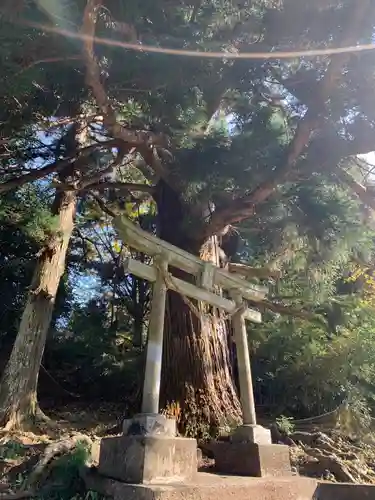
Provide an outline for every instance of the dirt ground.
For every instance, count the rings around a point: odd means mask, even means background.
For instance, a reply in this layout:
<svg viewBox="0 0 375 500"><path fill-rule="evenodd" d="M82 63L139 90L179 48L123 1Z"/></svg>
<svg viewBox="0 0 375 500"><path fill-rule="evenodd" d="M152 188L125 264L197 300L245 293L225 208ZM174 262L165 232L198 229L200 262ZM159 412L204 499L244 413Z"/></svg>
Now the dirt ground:
<svg viewBox="0 0 375 500"><path fill-rule="evenodd" d="M12 432L0 431L0 500L14 500L33 497L64 500L97 500L98 494L87 491L79 472L83 465L96 465L101 438L107 435L113 435L121 433L122 408L114 406L92 407L83 404L70 407L56 408L53 412L49 412L52 422L44 427L21 432ZM336 430L322 432L316 429L310 431L293 432L288 435L279 434L278 440L289 445L293 470L296 474L338 482L364 483L375 484L375 439L368 435L365 440L349 438ZM200 443L200 450L198 456L200 470L211 470L214 466L214 462L207 443Z"/></svg>

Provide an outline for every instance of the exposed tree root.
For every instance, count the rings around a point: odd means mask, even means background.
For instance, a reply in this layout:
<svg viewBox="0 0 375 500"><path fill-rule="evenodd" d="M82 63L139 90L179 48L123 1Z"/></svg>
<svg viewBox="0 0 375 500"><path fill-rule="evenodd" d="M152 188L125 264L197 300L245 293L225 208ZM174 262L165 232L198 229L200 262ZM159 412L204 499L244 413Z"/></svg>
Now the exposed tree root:
<svg viewBox="0 0 375 500"><path fill-rule="evenodd" d="M26 481L18 491L13 491L9 488L7 492L2 494L0 493L0 500L18 500L38 496L40 489L46 481L51 472L52 466L55 460L60 457L71 452L76 448L78 443L85 442L91 446L93 441L85 435L78 434L52 443L47 446L34 468L33 468Z"/></svg>
<svg viewBox="0 0 375 500"><path fill-rule="evenodd" d="M318 463L314 463L315 468L318 464L320 470L322 474L327 470L331 472L339 482L349 482L353 483L357 482L355 477L350 471L348 466L343 463L335 454L329 455L324 454L321 450L317 449L307 448L307 447L303 450L310 456L317 459Z"/></svg>
<svg viewBox="0 0 375 500"><path fill-rule="evenodd" d="M0 428L5 435L11 433L19 431L31 432L37 434L46 434L56 439L61 433L62 429L60 424L49 417L37 406L34 413L25 415L18 412L9 413L3 418L4 426Z"/></svg>
<svg viewBox="0 0 375 500"><path fill-rule="evenodd" d="M296 459L299 463L300 473L311 476L329 478L340 482L359 483L375 483L375 478L374 457L372 449L365 445L361 448L355 445L336 432L330 436L322 432L294 432L287 438L293 441L300 451L299 455ZM298 453L295 448L293 454L297 457Z"/></svg>
<svg viewBox="0 0 375 500"><path fill-rule="evenodd" d="M57 430L60 426L55 422L42 411L37 403L34 411L27 412L19 409L9 410L3 410L0 414L0 418L3 423L2 429L6 432L10 432L20 430L29 430L41 426L46 426L51 429Z"/></svg>

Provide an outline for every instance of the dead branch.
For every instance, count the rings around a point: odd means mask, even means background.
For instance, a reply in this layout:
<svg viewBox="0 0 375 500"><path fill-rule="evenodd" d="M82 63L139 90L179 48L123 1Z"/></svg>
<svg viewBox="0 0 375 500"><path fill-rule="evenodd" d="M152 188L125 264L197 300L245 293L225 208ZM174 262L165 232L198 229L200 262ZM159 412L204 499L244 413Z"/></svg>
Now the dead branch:
<svg viewBox="0 0 375 500"><path fill-rule="evenodd" d="M178 188L177 182L175 178L170 175L165 168L160 158L158 153L157 148L148 146L147 144L143 144L145 145L140 145L137 149L140 154L144 160L155 173L157 177L162 178L167 181L171 187Z"/></svg>

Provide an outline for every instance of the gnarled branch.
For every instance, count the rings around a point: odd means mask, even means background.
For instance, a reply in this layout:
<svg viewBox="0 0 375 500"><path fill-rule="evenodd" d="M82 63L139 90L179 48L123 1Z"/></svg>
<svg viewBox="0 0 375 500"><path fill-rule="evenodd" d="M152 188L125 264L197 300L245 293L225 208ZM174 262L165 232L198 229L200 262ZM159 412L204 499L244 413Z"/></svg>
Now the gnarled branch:
<svg viewBox="0 0 375 500"><path fill-rule="evenodd" d="M55 172L59 172L79 159L90 155L94 151L102 147L106 147L109 148L115 146L115 141L112 140L104 142L94 144L78 150L76 154L68 158L54 162L39 169L36 169L25 175L12 179L0 184L0 194L16 189L30 182L35 181Z"/></svg>
<svg viewBox="0 0 375 500"><path fill-rule="evenodd" d="M86 67L86 80L93 93L97 104L103 116L103 122L112 136L136 147L149 165L157 174L165 180L169 177L167 170L165 169L156 152L155 146L159 146L166 147L168 142L164 134L156 134L149 131L127 129L117 122L116 115L101 80L100 69L94 53L94 45L96 25L99 10L102 5L102 0L88 0L84 12L83 21L81 32L84 38L83 48Z"/></svg>
<svg viewBox="0 0 375 500"><path fill-rule="evenodd" d="M254 190L241 198L235 200L227 206L217 209L212 216L210 222L206 225L204 233L206 238L217 233L228 224L234 224L253 216L255 212L257 205L265 201L277 189L278 185L284 182L293 170L298 159L309 143L312 132L318 128L324 119L323 109L330 92L336 85L341 76L343 67L350 57L350 53L346 53L333 56L324 77L317 85L317 96L319 101L314 108L310 108L300 122L290 145L286 160L279 167L275 168L269 177ZM347 32L343 37L342 44L350 46L355 44L361 25L367 14L371 1L365 0L358 4L353 1L353 12L348 22Z"/></svg>

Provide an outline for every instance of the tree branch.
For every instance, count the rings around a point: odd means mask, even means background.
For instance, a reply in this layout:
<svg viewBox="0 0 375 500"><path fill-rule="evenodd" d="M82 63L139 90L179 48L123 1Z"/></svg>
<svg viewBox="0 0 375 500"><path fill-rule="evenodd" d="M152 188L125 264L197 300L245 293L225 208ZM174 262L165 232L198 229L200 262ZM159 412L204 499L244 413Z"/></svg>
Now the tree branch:
<svg viewBox="0 0 375 500"><path fill-rule="evenodd" d="M101 81L100 69L94 53L94 44L96 25L99 10L102 5L102 0L87 0L83 18L83 22L81 32L84 38L83 48L86 67L86 80L93 93L97 104L103 116L103 122L112 136L136 147L153 170L164 179L168 178L168 173L162 164L156 153L155 146L161 146L165 147L169 144L164 134L157 134L147 131L138 131L129 129L124 127L117 122L116 115Z"/></svg>
<svg viewBox="0 0 375 500"><path fill-rule="evenodd" d="M82 56L80 55L75 55L77 56L58 57L54 57L44 58L33 61L29 63L25 66L18 72L17 72L15 76L19 76L20 74L37 65L42 64L59 62L63 62L75 60L82 60Z"/></svg>
<svg viewBox="0 0 375 500"><path fill-rule="evenodd" d="M156 188L152 185L131 183L111 182L101 182L103 183L93 184L80 190L80 192L84 191L93 190L101 191L105 189L113 189L122 191L139 192L146 193L152 195L154 194Z"/></svg>
<svg viewBox="0 0 375 500"><path fill-rule="evenodd" d="M254 303L253 305L260 309L267 310L278 314L290 316L297 318L304 319L310 321L316 321L320 323L326 327L325 322L316 314L302 309L298 309L280 304L278 304L268 301L261 301L263 302Z"/></svg>
<svg viewBox="0 0 375 500"><path fill-rule="evenodd" d="M99 183L103 176L108 174L112 172L115 168L121 165L123 161L125 156L127 153L131 154L132 148L128 145L123 145L118 149L116 157L107 167L107 168L93 176L89 179L83 179L79 184L78 189L80 190L90 186L90 185Z"/></svg>
<svg viewBox="0 0 375 500"><path fill-rule="evenodd" d="M350 173L339 167L335 171L336 177L343 183L351 188L351 189L358 197L363 204L375 211L375 199L373 191L368 191L365 186L364 186L355 180Z"/></svg>
<svg viewBox="0 0 375 500"><path fill-rule="evenodd" d="M118 214L117 214L110 209L100 197L92 193L90 194L97 203L102 210L102 211L108 215L113 218L117 217Z"/></svg>
<svg viewBox="0 0 375 500"><path fill-rule="evenodd" d="M323 111L330 92L335 87L342 74L342 68L350 57L350 53L334 55L321 82L317 84L317 96L319 100L314 108L310 107L304 117L300 121L290 146L285 162L273 170L270 176L253 191L228 205L218 209L213 213L210 221L206 226L204 232L205 239L217 233L228 224L238 223L254 215L257 205L269 198L281 183L285 181L294 168L298 159L310 140L311 133L319 127L324 117ZM353 1L353 12L348 21L347 33L343 38L342 43L349 46L354 45L358 36L358 32L370 6L370 0L364 0L359 4Z"/></svg>
<svg viewBox="0 0 375 500"><path fill-rule="evenodd" d="M105 147L109 148L115 146L115 141L112 140L94 144L81 149L72 157L57 161L39 169L36 169L25 175L12 179L0 184L0 195L14 189L18 188L30 182L35 181L55 172L59 172L74 162L79 158L85 157L89 155L94 151L101 147Z"/></svg>
<svg viewBox="0 0 375 500"><path fill-rule="evenodd" d="M236 273L247 278L258 278L262 279L267 278L280 279L282 274L280 270L273 270L269 268L257 268L249 266L242 264L233 263L229 263L228 268L230 272Z"/></svg>
<svg viewBox="0 0 375 500"><path fill-rule="evenodd" d="M52 187L53 187L63 191L76 191L81 193L85 192L96 191L102 191L106 189L113 189L123 191L145 193L152 195L154 194L156 187L152 185L132 183L112 182L100 182L96 184L91 184L81 188L80 186L76 187L72 185L62 183L54 181L51 183Z"/></svg>

